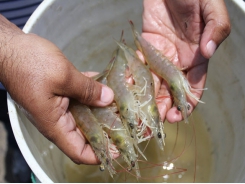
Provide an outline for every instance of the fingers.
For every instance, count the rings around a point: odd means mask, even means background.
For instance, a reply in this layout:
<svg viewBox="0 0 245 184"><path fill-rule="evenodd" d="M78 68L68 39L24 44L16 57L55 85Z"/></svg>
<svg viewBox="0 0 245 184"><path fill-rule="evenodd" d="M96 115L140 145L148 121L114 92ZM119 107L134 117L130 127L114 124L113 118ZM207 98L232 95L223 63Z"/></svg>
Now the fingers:
<svg viewBox="0 0 245 184"><path fill-rule="evenodd" d="M195 67L188 71L187 77L187 81L188 79L190 86L194 89L191 89L192 94L196 96L199 100L202 96L204 91L199 89L203 89L205 85L207 73L208 66L208 62L201 62L203 63ZM180 122L178 121L184 120L180 111L178 111L176 107L172 107L167 113L166 115L166 119L171 123ZM189 110L188 111L188 115L190 115L193 111L199 102L195 100L195 99L187 95L188 96L187 99L188 103L191 105Z"/></svg>
<svg viewBox="0 0 245 184"><path fill-rule="evenodd" d="M67 110L69 103L69 99L66 97L54 97L48 100L44 100L41 96L41 101L46 101L47 103L44 108L36 107L37 111L26 114L26 111L23 111L27 116L44 136L52 142L65 154L73 161L78 164L84 163L85 164L96 164L100 163L90 145L86 143L86 139L81 133L76 126L75 121L70 111ZM39 102L40 105L44 103Z"/></svg>
<svg viewBox="0 0 245 184"><path fill-rule="evenodd" d="M78 164L90 164L95 165L100 163L100 162L96 156L91 146L86 140L84 136L77 127L74 119L73 116L70 111L65 111L67 112L62 115L61 115L57 122L53 124L50 123L40 127L39 128L40 124L38 126L41 133L51 141L65 154L74 162ZM69 98L64 98L60 108L62 109L66 107L68 104L66 103L68 99ZM119 155L114 154L113 157L114 158L118 157Z"/></svg>
<svg viewBox="0 0 245 184"><path fill-rule="evenodd" d="M52 127L48 126L48 131L42 130L45 131L45 136L51 140L53 142L74 162L78 164L84 163L85 164L96 164L100 163L96 156L95 155L90 145L85 143L85 139L76 126L75 122L70 112L68 112L61 116L56 124Z"/></svg>
<svg viewBox="0 0 245 184"><path fill-rule="evenodd" d="M203 14L204 21L206 25L204 29L203 35L202 35L200 44L201 50L202 55L206 58L209 59L214 53L217 48L224 40L230 33L231 29L231 27L227 10L225 4L223 0L202 0L201 3L201 10Z"/></svg>
<svg viewBox="0 0 245 184"><path fill-rule="evenodd" d="M69 157L76 163L95 164L99 163L90 145L86 143L84 136L78 130L72 115L68 110L69 102L69 98L74 98L85 104L101 106L108 105L113 99L113 93L111 89L101 84L96 82L80 73L65 57L57 47L47 40L35 35L24 34L13 37L8 43L11 51L14 50L17 55L8 56L8 66L6 65L5 71L8 71L8 76L14 77L6 77L6 81L10 93L13 98L20 106L27 116L43 135L53 142ZM34 45L29 43L35 43Z"/></svg>
<svg viewBox="0 0 245 184"><path fill-rule="evenodd" d="M168 115L169 109L170 109L172 104L171 97L163 97L162 99L158 101L157 106L158 104L158 108L160 115L161 118L164 122L164 118L165 120L167 113ZM167 120L169 121L168 117Z"/></svg>
<svg viewBox="0 0 245 184"><path fill-rule="evenodd" d="M58 91L57 90L58 95L67 96L75 99L82 103L87 105L98 106L104 106L108 105L113 101L114 95L113 91L108 87L96 81L95 81L91 78L87 77L75 69L76 68L70 67L73 68L69 71L68 77L66 77L64 81L61 84Z"/></svg>
<svg viewBox="0 0 245 184"><path fill-rule="evenodd" d="M160 86L159 85L159 89L157 89L157 95L156 99L158 107L159 112L162 120L164 121L165 117L167 113L171 107L172 105L172 101L167 84L163 79L162 82Z"/></svg>

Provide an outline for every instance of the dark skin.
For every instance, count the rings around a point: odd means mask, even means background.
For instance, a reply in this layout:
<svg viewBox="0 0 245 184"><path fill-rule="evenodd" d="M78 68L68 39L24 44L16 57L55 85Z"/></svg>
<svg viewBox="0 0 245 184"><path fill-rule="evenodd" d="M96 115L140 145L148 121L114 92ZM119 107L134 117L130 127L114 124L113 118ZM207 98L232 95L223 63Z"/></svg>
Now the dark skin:
<svg viewBox="0 0 245 184"><path fill-rule="evenodd" d="M111 103L113 99L113 93L111 89L101 84L96 82L82 74L72 65L55 45L47 40L33 34L24 34L21 30L0 15L1 45L0 72L0 80L3 84L11 96L25 111L30 120L44 136L54 143L69 157L76 163L95 164L99 162L94 154L93 150L77 127L73 117L71 113L68 109L69 103L69 98L73 98L84 104L96 106L105 106Z"/></svg>
<svg viewBox="0 0 245 184"><path fill-rule="evenodd" d="M113 100L114 95L111 89L90 79L91 73L82 74L74 67L54 44L45 39L33 34L25 34L18 28L0 15L0 80L3 84L11 96L25 111L30 120L44 136L55 144L72 160L76 163L93 164L98 164L99 162L93 152L91 147L76 126L74 119L71 113L68 109L70 97L84 104L103 107L110 104ZM212 55L219 44L227 37L230 32L230 25L228 16L226 9L222 0L185 0L144 0L143 27L143 37L153 44L157 48L170 58L172 62L181 68L189 67L186 70L187 78L193 88L203 88L206 78L207 72L208 60ZM158 104L162 118L166 119L170 122L175 122L182 119L181 115L172 104L171 98L162 98L161 102ZM155 80L158 97L165 95L169 95L166 85L161 79L155 76ZM192 99L188 99L192 106L190 113L198 103ZM202 91L194 92L197 97L202 96ZM211 49L207 49L207 43L211 43Z"/></svg>

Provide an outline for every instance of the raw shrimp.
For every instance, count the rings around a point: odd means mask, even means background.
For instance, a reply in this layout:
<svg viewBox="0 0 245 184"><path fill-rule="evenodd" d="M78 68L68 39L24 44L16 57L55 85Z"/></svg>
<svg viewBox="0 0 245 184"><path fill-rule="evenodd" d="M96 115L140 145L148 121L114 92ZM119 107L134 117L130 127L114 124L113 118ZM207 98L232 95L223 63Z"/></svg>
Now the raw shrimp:
<svg viewBox="0 0 245 184"><path fill-rule="evenodd" d="M127 164L129 166L129 170L130 170L135 167L135 170L137 178L140 177L140 173L137 158L138 157L134 150L133 141L126 130L120 118L114 112L118 111L116 106L110 105L110 106L102 108L98 107L91 107L91 110L95 117L100 120L99 122L111 138L113 142L117 147L124 160ZM107 76L109 73L115 61L114 57L104 71L100 74L99 74L95 77L94 78L99 82L104 83L102 84L107 84Z"/></svg>
<svg viewBox="0 0 245 184"><path fill-rule="evenodd" d="M134 90L139 103L140 113L139 113L142 124L143 124L150 128L154 136L157 140L158 145L163 151L164 143L163 122L162 122L157 106L155 98L154 84L153 77L149 69L138 57L138 56L135 51L124 44L122 43L117 42L117 43L123 51L128 62L127 64L132 75L136 85ZM140 131L144 133L144 129ZM144 134L143 136L142 134L142 140L143 138Z"/></svg>
<svg viewBox="0 0 245 184"><path fill-rule="evenodd" d="M138 157L135 152L132 139L128 134L128 133L122 123L120 118L113 112L113 109L117 109L115 106L115 108L108 106L110 107L102 108L91 108L92 113L94 114L97 119L100 119L100 123L105 131L106 131L111 138L113 142L117 147L124 160L127 164L129 167L129 171L133 168L135 168L136 174L137 177L141 177L140 174L137 158Z"/></svg>
<svg viewBox="0 0 245 184"><path fill-rule="evenodd" d="M134 95L133 94L128 88L129 84L126 81L126 61L122 54L121 49L120 51L118 47L115 58L115 62L107 78L107 83L110 88L114 91L114 98L116 102L122 121L124 124L127 130L134 139L137 139L137 135L136 132L139 120L137 116L138 112L135 103Z"/></svg>
<svg viewBox="0 0 245 184"><path fill-rule="evenodd" d="M118 151L114 148L110 146L109 139L106 134L102 129L98 122L98 121L94 116L91 111L87 106L80 103L74 100L71 100L69 107L69 109L73 116L79 129L84 135L90 144L96 155L101 162L103 164L99 167L102 171L106 166L112 178L114 173L116 173L114 168L112 164L112 160L110 152L111 147L113 149L112 151L116 152Z"/></svg>
<svg viewBox="0 0 245 184"><path fill-rule="evenodd" d="M146 159L146 158L138 146L138 142L141 142L141 140L138 140L137 134L137 130L139 119L138 114L138 110L133 93L129 88L130 83L129 85L126 81L126 59L123 57L122 52L118 47L114 53L114 55L115 59L114 64L110 71L108 76L107 77L107 84L114 92L114 99L117 105L118 110L123 124L125 128L132 138L133 143L138 152Z"/></svg>
<svg viewBox="0 0 245 184"><path fill-rule="evenodd" d="M194 122L191 120L189 124L183 123L170 124L166 124L167 129L169 133L168 139L166 139L166 145L164 148L164 152L154 151L158 146L157 144L149 144L147 149L145 153L149 161L138 160L141 174L142 176L139 180L139 182L143 182L147 181L152 182L192 182L192 178L195 182L196 172L196 148L195 135ZM126 178L124 182L128 181L132 182L134 177L137 177L131 173L126 172L125 178ZM147 145L147 142L144 142L142 146Z"/></svg>
<svg viewBox="0 0 245 184"><path fill-rule="evenodd" d="M190 105L187 101L186 95L188 95L193 98L197 101L203 103L202 101L198 99L195 95L191 93L190 89L191 89L189 83L181 71L158 50L149 43L142 37L140 35L135 29L133 24L131 20L130 23L132 29L135 43L137 47L143 54L147 63L152 70L157 74L163 78L168 84L170 88L172 96L173 96L175 106L176 106L178 111L181 111L183 118L186 123L188 123L188 119L187 117L189 107L190 109Z"/></svg>

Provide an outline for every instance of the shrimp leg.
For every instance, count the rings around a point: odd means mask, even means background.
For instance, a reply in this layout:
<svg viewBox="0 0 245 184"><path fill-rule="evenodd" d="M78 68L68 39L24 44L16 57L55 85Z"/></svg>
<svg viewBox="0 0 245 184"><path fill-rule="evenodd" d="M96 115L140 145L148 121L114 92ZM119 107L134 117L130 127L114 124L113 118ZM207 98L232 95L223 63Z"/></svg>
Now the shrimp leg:
<svg viewBox="0 0 245 184"><path fill-rule="evenodd" d="M106 167L110 174L112 178L114 173L116 173L114 168L112 164L112 160L111 156L109 152L109 144L108 140L105 135L105 133L102 129L98 122L98 121L94 116L91 111L87 106L80 103L74 100L71 100L69 107L69 109L73 116L79 129L84 135L90 144L96 155L101 162L102 163L102 167Z"/></svg>
<svg viewBox="0 0 245 184"><path fill-rule="evenodd" d="M163 150L164 144L164 137L163 129L164 129L157 106L155 98L154 83L152 75L148 67L144 64L141 61L138 57L137 53L132 49L124 44L119 42L117 42L117 43L123 51L128 63L129 69L131 72L136 85L138 87L142 90L138 92L136 92L136 96L139 102L140 116L140 118L145 125L150 128L154 136L157 140L158 146L159 146L161 150ZM144 93L143 95L142 92L143 89Z"/></svg>
<svg viewBox="0 0 245 184"><path fill-rule="evenodd" d="M142 37L140 35L135 29L132 21L130 21L130 23L132 30L134 38L134 41L137 47L142 53L143 54L145 59L149 66L153 71L164 79L168 84L170 88L170 90L174 100L174 103L179 111L181 111L183 118L186 123L188 123L188 119L187 117L189 104L187 102L187 95L188 95L193 98L197 101L202 103L202 101L198 99L195 95L191 93L190 89L190 85L188 81L185 77L182 71L181 71L166 57L158 50L149 43Z"/></svg>

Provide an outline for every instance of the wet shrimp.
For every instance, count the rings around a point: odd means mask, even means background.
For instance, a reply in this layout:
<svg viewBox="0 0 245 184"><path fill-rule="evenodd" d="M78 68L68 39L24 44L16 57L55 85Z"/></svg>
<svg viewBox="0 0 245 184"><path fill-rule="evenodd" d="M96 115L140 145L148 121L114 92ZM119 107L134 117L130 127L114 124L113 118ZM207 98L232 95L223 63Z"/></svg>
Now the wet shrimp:
<svg viewBox="0 0 245 184"><path fill-rule="evenodd" d="M114 55L115 59L115 62L107 78L107 84L114 92L114 99L117 105L118 110L122 121L124 125L124 126L129 133L132 138L135 147L141 155L145 158L144 155L138 146L138 141L140 142L140 140L138 140L137 134L137 128L139 120L138 115L138 111L133 93L129 89L129 85L126 81L126 61L122 54L122 52L118 47Z"/></svg>
<svg viewBox="0 0 245 184"><path fill-rule="evenodd" d="M110 152L110 151L115 152L115 153L119 151L117 150L109 143L109 139L107 135L102 129L98 122L98 121L94 116L88 106L82 104L74 100L71 100L69 107L69 109L73 116L79 129L84 135L90 144L96 155L101 162L102 163L100 167L102 171L106 168L107 168L112 178L114 173L115 174L116 174L115 170L112 164L112 156Z"/></svg>
<svg viewBox="0 0 245 184"><path fill-rule="evenodd" d="M154 136L157 140L158 145L162 151L164 147L164 142L163 123L160 117L155 98L155 94L153 77L149 69L139 58L136 52L132 49L125 45L125 44L117 42L117 43L123 51L128 63L127 63L130 71L133 77L135 83L135 87L134 91L136 95L139 105L140 112L139 115L143 125L141 126L145 125L150 128ZM144 133L145 129L146 130L146 126L140 132ZM142 138L142 140L144 135L143 133Z"/></svg>
<svg viewBox="0 0 245 184"><path fill-rule="evenodd" d="M100 120L99 123L111 138L113 142L117 147L124 160L127 164L129 168L128 167L129 172L133 168L135 170L137 178L141 177L140 174L137 158L138 157L136 153L135 152L133 143L132 139L129 135L124 126L121 120L116 113L118 111L116 106L112 104L112 105L103 108L97 107L91 107L91 110L95 117ZM109 63L104 72L101 73L94 77L93 78L100 82L104 84L107 84L107 76L111 69L113 65L115 60L114 61L114 57L110 63Z"/></svg>
<svg viewBox="0 0 245 184"><path fill-rule="evenodd" d="M186 124L187 122L188 124L188 111L190 107L190 105L187 101L187 95L193 98L197 101L201 103L204 103L200 100L190 91L191 87L188 81L185 77L182 71L177 68L173 63L158 50L154 47L142 37L140 35L135 29L132 21L130 21L130 23L133 33L135 43L137 47L142 53L143 54L146 61L149 66L153 71L164 79L168 84L169 85L172 96L173 96L174 104L181 113Z"/></svg>
<svg viewBox="0 0 245 184"><path fill-rule="evenodd" d="M126 163L127 163L129 171L135 168L136 176L141 178L137 159L138 156L135 152L133 144L132 139L128 134L128 133L122 123L120 118L116 115L114 111L118 109L115 107L114 109L111 105L111 107L101 108L91 108L92 113L94 114L96 118L100 119L100 123L103 128L111 138L113 142L116 146L123 158Z"/></svg>
<svg viewBox="0 0 245 184"><path fill-rule="evenodd" d="M123 123L130 134L132 138L136 139L137 138L136 133L136 128L138 124L137 111L136 107L134 103L134 98L133 94L128 88L128 84L126 81L126 62L125 58L122 57L122 54L118 47L114 53L115 61L115 62L107 78L107 84L114 92L114 100L115 100Z"/></svg>

